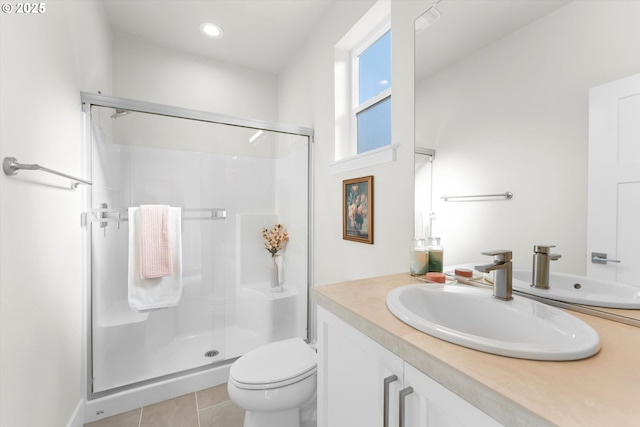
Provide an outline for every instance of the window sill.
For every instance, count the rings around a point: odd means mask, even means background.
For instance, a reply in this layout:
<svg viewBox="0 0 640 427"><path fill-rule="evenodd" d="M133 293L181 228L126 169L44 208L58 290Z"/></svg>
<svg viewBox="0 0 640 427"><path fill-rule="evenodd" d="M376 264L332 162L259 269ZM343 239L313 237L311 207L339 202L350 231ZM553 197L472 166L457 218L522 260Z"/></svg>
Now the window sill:
<svg viewBox="0 0 640 427"><path fill-rule="evenodd" d="M370 167L386 163L392 162L396 160L396 145L391 145L383 147L343 159L335 161L329 164L329 170L330 174L335 174L347 172L358 169Z"/></svg>

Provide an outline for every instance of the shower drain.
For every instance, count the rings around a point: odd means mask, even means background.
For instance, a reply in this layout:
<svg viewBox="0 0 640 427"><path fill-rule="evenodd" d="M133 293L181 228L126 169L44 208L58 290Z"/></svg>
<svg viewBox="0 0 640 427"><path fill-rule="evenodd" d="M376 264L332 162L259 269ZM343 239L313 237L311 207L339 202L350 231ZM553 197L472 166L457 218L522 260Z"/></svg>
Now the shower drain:
<svg viewBox="0 0 640 427"><path fill-rule="evenodd" d="M216 350L212 350L205 352L204 356L207 357L214 357L218 355L220 353Z"/></svg>

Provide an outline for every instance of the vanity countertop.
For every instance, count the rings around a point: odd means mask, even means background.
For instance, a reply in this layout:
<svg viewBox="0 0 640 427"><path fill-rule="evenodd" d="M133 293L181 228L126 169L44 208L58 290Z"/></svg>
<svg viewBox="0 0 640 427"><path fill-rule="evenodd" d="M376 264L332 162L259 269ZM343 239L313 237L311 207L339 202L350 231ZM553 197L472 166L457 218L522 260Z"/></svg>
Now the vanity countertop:
<svg viewBox="0 0 640 427"><path fill-rule="evenodd" d="M395 287L420 282L407 273L357 280L329 285L315 286L312 290L312 298L315 302L491 416L506 426L640 426L640 412L638 408L638 393L640 389L640 328L572 311L569 312L592 326L601 337L601 351L596 355L584 360L556 362L526 360L498 356L470 349L450 343L420 332L397 319L386 307L386 294Z"/></svg>

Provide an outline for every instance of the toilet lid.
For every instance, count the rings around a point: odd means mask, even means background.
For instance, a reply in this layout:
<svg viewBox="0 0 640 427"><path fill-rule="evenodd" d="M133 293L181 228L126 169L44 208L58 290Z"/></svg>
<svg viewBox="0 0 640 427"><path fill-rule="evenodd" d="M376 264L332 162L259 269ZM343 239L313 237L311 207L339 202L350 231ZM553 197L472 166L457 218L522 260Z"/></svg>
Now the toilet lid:
<svg viewBox="0 0 640 427"><path fill-rule="evenodd" d="M250 385L261 385L285 382L315 371L317 363L317 356L314 350L300 338L296 338L276 342L262 346L247 353L231 365L230 376L235 382Z"/></svg>

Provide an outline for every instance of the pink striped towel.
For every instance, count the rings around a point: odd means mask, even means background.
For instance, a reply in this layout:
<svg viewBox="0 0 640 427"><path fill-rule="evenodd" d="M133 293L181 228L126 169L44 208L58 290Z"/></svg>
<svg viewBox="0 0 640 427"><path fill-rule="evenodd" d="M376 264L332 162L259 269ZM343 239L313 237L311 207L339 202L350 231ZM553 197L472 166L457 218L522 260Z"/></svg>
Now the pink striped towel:
<svg viewBox="0 0 640 427"><path fill-rule="evenodd" d="M140 274L142 279L146 279L170 276L173 274L173 265L171 255L171 248L169 244L169 233L168 228L169 206L163 205L140 205Z"/></svg>

